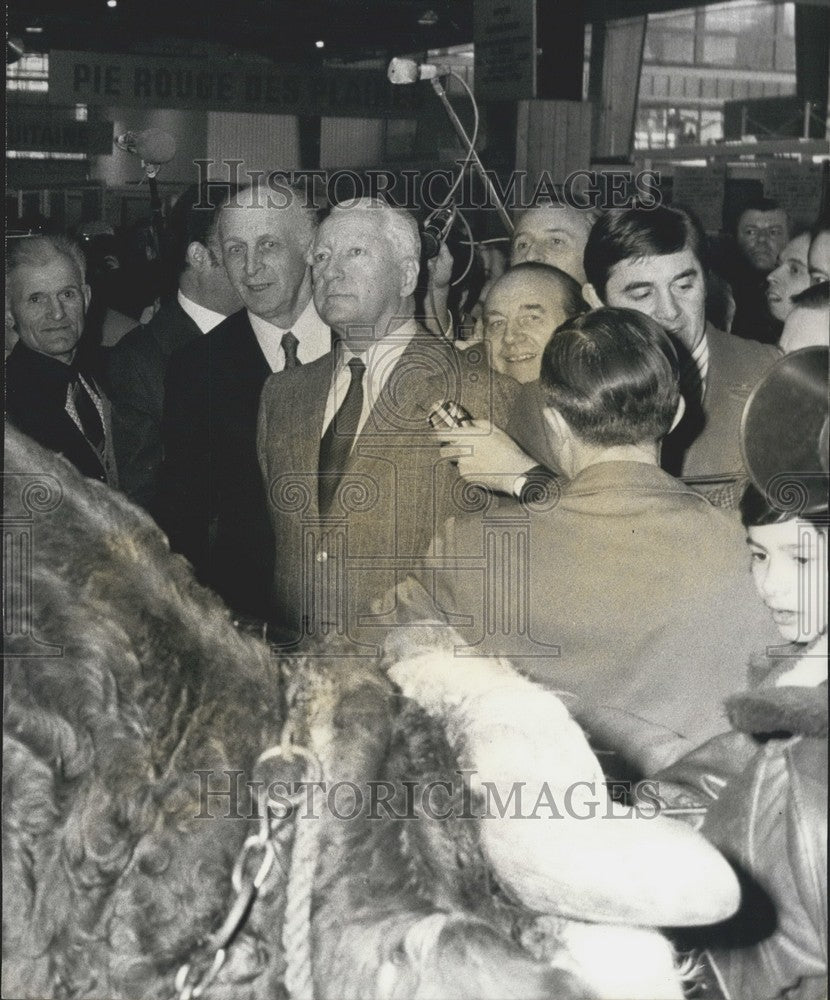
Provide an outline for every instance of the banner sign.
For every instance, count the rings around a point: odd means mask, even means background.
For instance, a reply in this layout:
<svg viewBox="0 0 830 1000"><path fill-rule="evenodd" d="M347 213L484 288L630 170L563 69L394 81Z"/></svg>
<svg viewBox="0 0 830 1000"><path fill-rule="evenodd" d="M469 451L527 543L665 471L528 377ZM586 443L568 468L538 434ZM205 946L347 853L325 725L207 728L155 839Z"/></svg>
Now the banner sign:
<svg viewBox="0 0 830 1000"><path fill-rule="evenodd" d="M176 57L151 57L52 50L49 59L49 101L62 104L88 103L122 107L154 108L372 118L411 117L429 97L425 85L391 85L384 70L359 70L278 65L252 60L211 61Z"/></svg>
<svg viewBox="0 0 830 1000"><path fill-rule="evenodd" d="M70 119L66 111L62 112L46 107L11 105L7 107L7 148L18 151L57 152L90 154L107 154L112 152L113 134L113 123L106 121L87 122Z"/></svg>

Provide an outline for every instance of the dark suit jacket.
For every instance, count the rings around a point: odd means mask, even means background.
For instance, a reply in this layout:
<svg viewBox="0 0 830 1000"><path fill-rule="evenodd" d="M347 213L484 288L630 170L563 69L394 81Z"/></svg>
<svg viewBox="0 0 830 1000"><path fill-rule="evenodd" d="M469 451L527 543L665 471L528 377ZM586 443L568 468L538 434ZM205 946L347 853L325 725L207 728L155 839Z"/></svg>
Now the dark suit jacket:
<svg viewBox="0 0 830 1000"><path fill-rule="evenodd" d="M115 345L106 351L107 385L113 405L113 433L121 487L132 500L155 514L159 471L162 459L162 423L165 375L171 355L178 349L201 335L200 329L175 299L163 304L149 323L131 330Z"/></svg>
<svg viewBox="0 0 830 1000"><path fill-rule="evenodd" d="M56 359L30 349L19 340L5 361L6 415L18 429L45 447L63 455L85 475L105 482L114 487L118 486L117 467L112 445L111 408L105 395L88 371L81 371L85 379L99 394L103 407L106 459L106 465L102 464L97 454L65 409L67 389L77 370L77 364L70 366Z"/></svg>
<svg viewBox="0 0 830 1000"><path fill-rule="evenodd" d="M709 349L709 361L706 388L701 404L689 404L680 424L663 442L661 461L664 469L674 475L693 477L744 476L740 444L740 429L743 410L750 392L780 356L778 348L734 337L707 324L706 333ZM521 447L535 460L555 472L558 467L546 423L540 414L543 398L539 381L522 386L508 431Z"/></svg>
<svg viewBox="0 0 830 1000"><path fill-rule="evenodd" d="M473 501L453 465L439 456L439 442L432 436L427 418L434 405L450 398L462 404L475 417L488 419L504 428L519 383L491 371L482 352L461 352L421 328L399 359L357 439L329 518L321 523L318 506L319 451L325 410L336 361L334 353L306 366L271 376L264 389L259 418L258 446L277 552L274 580L274 616L291 638L299 638L304 627L313 634L332 625L352 638L377 639L382 632L381 620L361 621L375 599L385 595L414 559L423 553L445 518Z"/></svg>
<svg viewBox="0 0 830 1000"><path fill-rule="evenodd" d="M604 462L585 469L535 509L506 498L494 499L485 511L449 520L430 553L443 570L413 575L398 591L399 623L441 619L453 622L463 641L462 655L504 655L532 678L565 695L570 710L584 722L598 749L613 750L639 777L648 774L727 728L722 701L743 685L748 656L757 647L781 641L751 582L744 532L731 516L714 508L697 493L653 465L636 462Z"/></svg>
<svg viewBox="0 0 830 1000"><path fill-rule="evenodd" d="M168 368L162 429L165 455L160 485L159 521L169 537L172 548L188 556L201 580L214 588L236 612L264 617L273 565L273 548L256 451L257 414L262 387L271 372L257 341L245 310L240 310L207 333L173 353Z"/></svg>

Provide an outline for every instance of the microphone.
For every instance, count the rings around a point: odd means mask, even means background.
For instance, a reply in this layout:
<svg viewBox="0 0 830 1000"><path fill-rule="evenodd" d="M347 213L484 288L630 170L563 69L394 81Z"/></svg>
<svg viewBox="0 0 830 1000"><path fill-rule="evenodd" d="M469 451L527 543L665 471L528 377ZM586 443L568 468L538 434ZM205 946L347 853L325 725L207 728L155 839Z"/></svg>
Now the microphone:
<svg viewBox="0 0 830 1000"><path fill-rule="evenodd" d="M115 138L115 145L119 148L139 157L145 164L158 165L166 163L173 159L176 153L176 144L172 135L159 129L152 128L139 132L129 131Z"/></svg>
<svg viewBox="0 0 830 1000"><path fill-rule="evenodd" d="M441 246L445 241L455 219L455 208L446 208L433 211L426 220L421 233L422 250L425 260L430 260L439 254Z"/></svg>
<svg viewBox="0 0 830 1000"><path fill-rule="evenodd" d="M419 81L433 79L443 73L447 73L449 71L432 64L424 63L419 65L414 59L395 57L390 62L387 73L390 83L398 85L415 83Z"/></svg>

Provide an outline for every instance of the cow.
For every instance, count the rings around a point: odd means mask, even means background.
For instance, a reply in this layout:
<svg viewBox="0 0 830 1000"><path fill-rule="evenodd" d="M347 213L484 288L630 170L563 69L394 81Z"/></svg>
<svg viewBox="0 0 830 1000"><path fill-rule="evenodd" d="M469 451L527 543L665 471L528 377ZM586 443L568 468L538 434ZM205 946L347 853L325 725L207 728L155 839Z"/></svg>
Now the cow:
<svg viewBox="0 0 830 1000"><path fill-rule="evenodd" d="M474 744L431 698L442 682L424 686L419 657L443 655L428 630L396 635L381 658L329 642L289 654L238 628L220 599L199 583L147 514L7 425L4 482L4 626L3 995L30 998L265 1000L576 998L682 995L670 944L648 925L709 922L728 916L738 903L730 871L717 853L688 830L675 856L661 827L668 872L679 863L686 872L684 895L714 900L684 915L688 897L649 920L652 898L637 907L638 871L604 884L609 868L563 856L541 906L507 870L515 825L502 818L494 835L473 807L482 792L469 782ZM589 910L582 912L576 871L583 871ZM503 663L500 683L524 683ZM578 757L592 767L596 760L579 745ZM557 913L556 893L561 885L565 903ZM565 836L571 852L581 837ZM622 823L603 842L612 845Z"/></svg>

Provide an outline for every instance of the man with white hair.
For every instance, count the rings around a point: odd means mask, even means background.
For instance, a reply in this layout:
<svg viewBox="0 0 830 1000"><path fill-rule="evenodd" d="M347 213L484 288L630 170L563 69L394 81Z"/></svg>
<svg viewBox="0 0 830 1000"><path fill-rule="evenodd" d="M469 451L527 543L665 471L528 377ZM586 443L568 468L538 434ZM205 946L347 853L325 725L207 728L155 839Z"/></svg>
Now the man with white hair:
<svg viewBox="0 0 830 1000"><path fill-rule="evenodd" d="M109 403L90 373L79 364L78 349L92 292L86 281L85 258L79 246L62 236L29 236L13 243L6 260L6 325L13 328L18 339L6 361L6 410L8 418L22 431L48 449L62 454L85 475L118 486L113 448Z"/></svg>
<svg viewBox="0 0 830 1000"><path fill-rule="evenodd" d="M290 639L333 626L342 634L381 637L383 617L360 621L374 599L386 594L411 560L425 552L433 534L458 501L458 470L440 456L439 444L430 433L429 414L438 403L457 402L473 415L504 425L518 384L489 370L482 351L464 355L415 321L413 294L418 277L420 246L416 221L407 212L370 199L335 207L317 230L310 256L315 307L340 338L336 352L267 380L259 414L258 450L275 540L276 562L272 616Z"/></svg>

